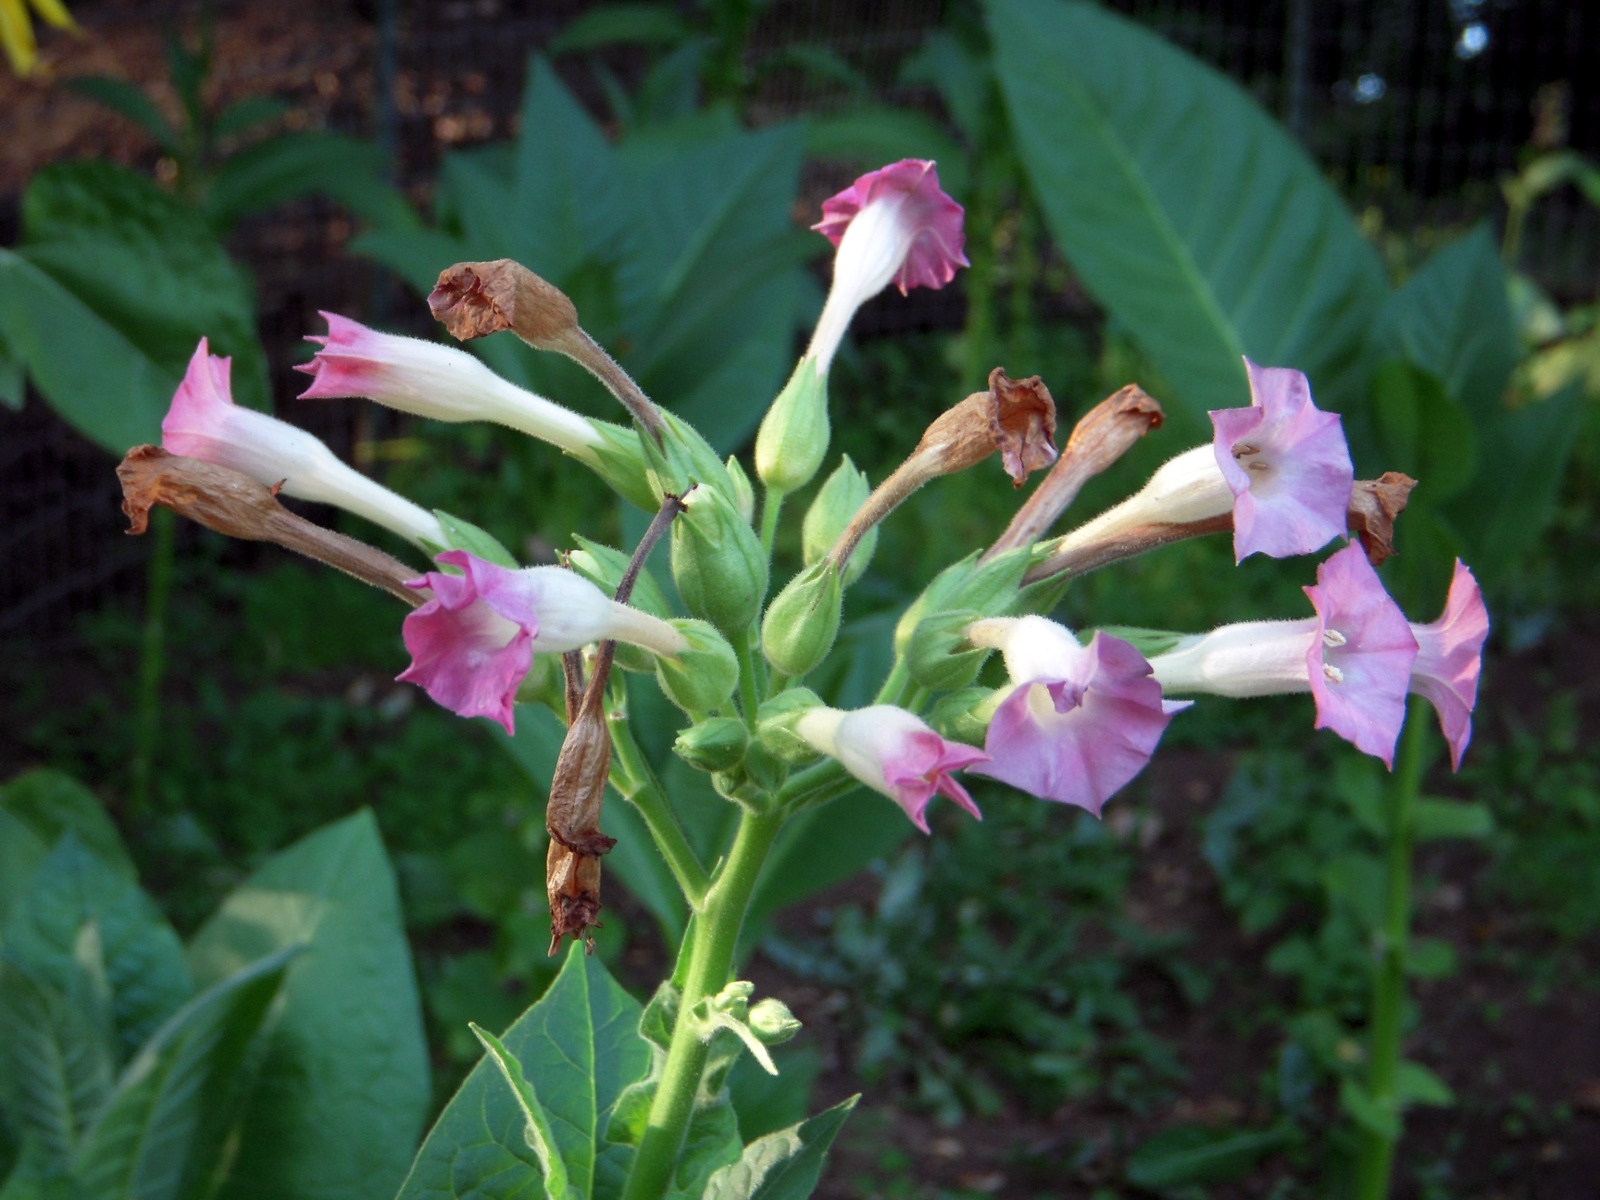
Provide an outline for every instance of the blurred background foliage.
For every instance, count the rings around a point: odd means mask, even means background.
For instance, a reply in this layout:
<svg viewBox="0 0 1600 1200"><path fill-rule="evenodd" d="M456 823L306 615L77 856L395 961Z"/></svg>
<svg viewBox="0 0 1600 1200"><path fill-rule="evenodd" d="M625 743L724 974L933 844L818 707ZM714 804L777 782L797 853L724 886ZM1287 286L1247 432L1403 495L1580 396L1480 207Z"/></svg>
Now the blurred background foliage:
<svg viewBox="0 0 1600 1200"><path fill-rule="evenodd" d="M1600 975L1600 759L1596 755L1600 353L1600 96L1578 57L1600 34L1585 6L1553 3L1092 5L1020 0L857 9L744 0L556 6L365 4L276 21L272 5L74 4L87 38L48 40L34 80L4 82L14 138L0 174L0 549L0 678L8 703L0 776L53 766L88 784L116 822L98 833L37 813L91 811L88 795L51 775L6 787L0 815L28 813L28 852L5 860L5 920L22 928L49 853L144 884L161 953L216 926L219 899L331 824L394 877L417 971L437 1104L480 1051L464 1023L503 1027L546 986L542 798L560 729L525 710L515 740L433 709L401 684L393 605L353 583L186 529L120 547L110 457L156 433L195 340L233 357L236 395L312 428L419 503L468 515L533 562L585 535L618 545L642 524L571 464L492 429L431 426L357 404L290 402L317 308L433 337L420 297L454 260L514 256L554 280L652 395L695 422L723 452L742 449L821 304L827 246L800 226L857 171L901 156L937 157L945 186L967 206L970 268L952 289L869 304L834 373L835 448L881 478L929 419L1003 363L1013 375L1041 372L1069 419L1132 378L1165 403L1169 422L1079 501L1093 513L1206 432L1205 411L1244 401L1239 355L1307 370L1319 403L1342 411L1361 476L1398 468L1420 478L1386 580L1414 620L1433 616L1456 554L1478 570L1495 620L1476 741L1460 776L1429 776L1413 1040L1438 1074L1412 1082L1449 1115L1424 1119L1407 1186L1433 1196L1593 1179L1600 1043L1576 1033L1559 1070L1517 1047L1592 1001ZM915 840L892 807L861 796L796 822L764 882L750 947L817 1033L791 1052L787 1076L842 1095L853 1075L874 1082L882 1113L850 1127L832 1195L1094 1193L1192 1195L1237 1178L1270 1195L1312 1194L1363 1116L1342 1086L1358 1070L1382 826L1380 772L1310 731L1309 703L1216 703L1176 721L1152 770L1114 803L1104 823L982 787L986 821ZM882 531L874 572L852 591L838 657L813 686L841 704L862 703L884 674L894 617L940 566L1002 528L1018 497L976 473L919 493ZM1062 601L1062 620L1185 628L1303 612L1308 563L1247 563L1212 540L1086 577ZM609 807L611 910L598 950L637 989L651 986L684 914L627 809ZM609 399L570 365L494 339L471 344L498 372L583 410L609 416ZM161 1016L216 986L241 1042L294 968L288 960L254 979L175 974ZM673 758L649 688L633 689L642 738L687 818L715 840L722 804ZM760 1132L815 1106L739 1078L741 1123ZM3 954L65 994L80 986L58 958L18 959L7 923ZM204 1171L217 1146L198 1124L182 1171ZM107 1081L138 1047L141 1026L107 1054ZM20 1152L13 1096L0 1167Z"/></svg>

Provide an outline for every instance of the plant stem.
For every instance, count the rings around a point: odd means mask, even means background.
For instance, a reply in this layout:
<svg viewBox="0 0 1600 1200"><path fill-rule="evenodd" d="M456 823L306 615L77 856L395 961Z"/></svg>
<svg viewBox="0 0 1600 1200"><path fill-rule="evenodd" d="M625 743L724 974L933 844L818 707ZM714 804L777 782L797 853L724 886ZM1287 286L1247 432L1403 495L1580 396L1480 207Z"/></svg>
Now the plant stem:
<svg viewBox="0 0 1600 1200"><path fill-rule="evenodd" d="M1369 1031L1367 1091L1380 1110L1395 1112L1396 1132L1388 1137L1362 1125L1358 1137L1355 1197L1359 1200L1380 1200L1387 1195L1395 1150L1400 1136L1401 1109L1395 1089L1402 1042L1402 1021L1406 998L1405 963L1409 934L1415 801L1420 789L1431 716L1426 699L1413 695L1390 791L1384 921L1375 972Z"/></svg>
<svg viewBox="0 0 1600 1200"><path fill-rule="evenodd" d="M760 537L762 547L770 562L774 546L779 516L786 493L776 488L769 488L765 491L762 507Z"/></svg>
<svg viewBox="0 0 1600 1200"><path fill-rule="evenodd" d="M756 881L782 823L781 814L744 811L729 855L706 897L697 924L679 1012L661 1077L622 1200L659 1200L667 1192L693 1112L708 1049L699 1036L690 1014L703 998L717 993L730 980L739 933Z"/></svg>
<svg viewBox="0 0 1600 1200"><path fill-rule="evenodd" d="M664 792L634 738L626 716L610 721L613 752L613 784L624 798L638 810L691 907L697 910L704 903L711 879L689 844L676 815L666 801Z"/></svg>
<svg viewBox="0 0 1600 1200"><path fill-rule="evenodd" d="M755 646L755 632L753 628L743 638L735 637L731 639L739 668L739 695L743 719L750 729L754 730L761 697L761 682L758 674L757 653Z"/></svg>
<svg viewBox="0 0 1600 1200"><path fill-rule="evenodd" d="M161 508L150 515L154 538L148 568L144 621L141 637L137 691L135 698L136 721L135 750L131 766L130 813L148 816L160 723L161 687L165 664L164 648L166 619L175 555L174 518L170 511Z"/></svg>

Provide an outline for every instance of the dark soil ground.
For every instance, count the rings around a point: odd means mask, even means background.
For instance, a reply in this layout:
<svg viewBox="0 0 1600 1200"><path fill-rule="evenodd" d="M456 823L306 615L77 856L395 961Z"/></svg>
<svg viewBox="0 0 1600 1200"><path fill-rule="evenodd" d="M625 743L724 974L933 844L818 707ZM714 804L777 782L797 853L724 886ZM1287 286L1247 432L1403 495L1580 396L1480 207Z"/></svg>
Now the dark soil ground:
<svg viewBox="0 0 1600 1200"><path fill-rule="evenodd" d="M932 1196L939 1189L1012 1198L1113 1196L1116 1178L1082 1162L1085 1146L1126 1146L1177 1121L1264 1123L1262 1075L1271 1070L1278 1042L1269 1028L1242 1032L1237 1013L1255 1009L1287 986L1263 968L1264 943L1241 932L1200 853L1197 819L1215 802L1230 765L1218 756L1182 752L1159 759L1130 906L1135 921L1151 931L1182 930L1190 937L1186 955L1223 965L1216 994L1203 1007L1187 1007L1159 978L1138 984L1155 1032L1175 1045L1189 1082L1167 1108L1136 1118L1087 1102L1042 1115L1018 1106L948 1129L914 1108L900 1080L876 1086L842 1136L821 1195L831 1200L878 1195ZM1408 1164L1449 1163L1450 1175L1429 1196L1516 1200L1593 1200L1600 1195L1600 946L1556 944L1480 889L1483 854L1448 846L1422 855L1419 932L1454 945L1464 969L1446 982L1418 985L1422 1029L1406 1050L1438 1071L1462 1099L1455 1109L1418 1111L1411 1119L1405 1151ZM99 154L161 175L160 154L136 129L59 86L60 79L92 72L134 79L171 106L161 61L165 25L188 8L155 0L106 0L72 5L88 37L46 36L43 73L26 83L0 72L0 235L13 236L15 201L33 169L64 158ZM285 6L243 3L218 5L214 24L217 103L264 91L296 103L295 123L373 132L373 26L354 5ZM551 12L523 20L497 45L466 37L472 21L501 9L493 3L431 5L406 28L396 83L402 178L422 181L443 147L508 134L524 52L532 35L561 23ZM358 308L373 286L367 270L339 253L349 222L326 208L310 203L278 218L248 223L231 245L259 280L261 316L277 381L287 390L288 345L309 328L316 307ZM1581 688L1581 737L1600 737L1600 627L1492 665L1479 725L1483 740L1502 736L1506 714L1535 712L1555 689ZM847 1069L850 998L759 961L752 967L760 991L786 998L824 1054L818 1104L833 1103L858 1089ZM1270 1161L1245 1182L1212 1192L1223 1197L1273 1196L1285 1164ZM870 887L858 882L816 902L870 901ZM5 438L41 427L0 412ZM803 928L810 909L788 918ZM1409 1179L1400 1194L1420 1194Z"/></svg>

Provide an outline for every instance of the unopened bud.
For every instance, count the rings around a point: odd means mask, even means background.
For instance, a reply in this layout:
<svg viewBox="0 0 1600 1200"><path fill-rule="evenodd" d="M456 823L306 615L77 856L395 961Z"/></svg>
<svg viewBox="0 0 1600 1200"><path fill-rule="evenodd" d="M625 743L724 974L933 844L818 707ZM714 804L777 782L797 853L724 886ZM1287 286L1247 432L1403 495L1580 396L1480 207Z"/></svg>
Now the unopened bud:
<svg viewBox="0 0 1600 1200"><path fill-rule="evenodd" d="M757 435L754 454L757 474L769 489L789 493L799 489L812 479L825 457L830 437L826 372L819 370L819 363L808 357L800 360L794 372L765 415Z"/></svg>
<svg viewBox="0 0 1600 1200"><path fill-rule="evenodd" d="M987 648L973 646L966 638L966 628L983 615L975 610L952 610L931 615L918 622L910 637L906 659L907 668L915 683L933 690L946 691L965 687L974 682L990 652Z"/></svg>
<svg viewBox="0 0 1600 1200"><path fill-rule="evenodd" d="M741 719L730 717L714 717L680 731L674 743L674 752L688 764L702 771L719 772L732 770L743 762L749 743L749 730Z"/></svg>
<svg viewBox="0 0 1600 1200"><path fill-rule="evenodd" d="M744 517L747 523L753 522L755 507L755 497L752 484L736 456L730 455L725 462L730 493L735 505Z"/></svg>
<svg viewBox="0 0 1600 1200"><path fill-rule="evenodd" d="M656 675L663 692L672 702L691 714L707 713L716 709L731 697L738 681L738 663L733 649L715 627L704 621L679 619L671 622L689 643L689 648L674 657L658 657L655 662Z"/></svg>
<svg viewBox="0 0 1600 1200"><path fill-rule="evenodd" d="M842 615L842 595L839 573L832 560L826 558L797 574L769 605L762 624L762 646L765 656L777 671L792 678L806 674L826 657L837 635Z"/></svg>
<svg viewBox="0 0 1600 1200"><path fill-rule="evenodd" d="M758 617L768 584L768 562L759 540L723 488L701 484L684 496L684 512L673 524L671 532L671 566L679 594L690 613L710 622L731 639L742 637Z"/></svg>
<svg viewBox="0 0 1600 1200"><path fill-rule="evenodd" d="M811 690L804 688L791 688L761 705L758 715L756 733L759 744L780 761L793 765L810 762L818 758L818 752L795 731L795 725L805 713L822 705L821 699Z"/></svg>
<svg viewBox="0 0 1600 1200"><path fill-rule="evenodd" d="M802 1027L801 1022L795 1018L786 1004L774 997L767 997L749 1007L748 1022L753 1033L764 1045L777 1045L791 1040Z"/></svg>
<svg viewBox="0 0 1600 1200"><path fill-rule="evenodd" d="M456 339L465 341L509 329L536 348L560 350L578 325L576 308L564 293L513 259L459 263L444 269L427 300L430 310Z"/></svg>
<svg viewBox="0 0 1600 1200"><path fill-rule="evenodd" d="M802 560L809 566L823 559L837 542L855 514L867 500L871 490L866 475L856 467L846 454L836 469L819 488L806 513L802 527ZM859 578L869 564L876 545L877 531L875 526L864 535L851 554L841 578L841 586L847 588Z"/></svg>
<svg viewBox="0 0 1600 1200"><path fill-rule="evenodd" d="M952 740L976 745L984 743L997 698L1002 698L1006 691L980 687L969 687L947 694L934 703L926 718L927 724L942 736Z"/></svg>

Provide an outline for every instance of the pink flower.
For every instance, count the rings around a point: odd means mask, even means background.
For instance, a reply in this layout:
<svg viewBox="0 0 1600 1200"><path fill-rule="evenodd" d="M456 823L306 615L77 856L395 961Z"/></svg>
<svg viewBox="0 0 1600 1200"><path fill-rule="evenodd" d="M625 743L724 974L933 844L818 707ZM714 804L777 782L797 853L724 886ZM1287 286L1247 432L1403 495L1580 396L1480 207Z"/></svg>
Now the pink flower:
<svg viewBox="0 0 1600 1200"><path fill-rule="evenodd" d="M1098 632L1085 647L1067 629L1041 616L979 621L967 630L969 641L1001 649L1013 686L1005 692L990 722L984 745L992 760L974 769L1036 796L1081 807L1098 816L1105 801L1141 771L1150 758L1171 716L1189 703L1165 701L1148 663L1129 642Z"/></svg>
<svg viewBox="0 0 1600 1200"><path fill-rule="evenodd" d="M1313 403L1305 374L1288 368L1262 368L1245 359L1252 395L1251 408L1212 411L1215 459L1235 499L1233 509L1236 561L1258 551L1277 558L1312 552L1344 533L1354 474L1339 415L1318 410Z"/></svg>
<svg viewBox="0 0 1600 1200"><path fill-rule="evenodd" d="M531 666L534 651L562 653L606 638L627 641L667 655L680 653L688 644L671 624L616 602L589 581L564 568L549 566L512 570L481 560L464 551L454 550L438 555L436 562L461 569L460 575L431 572L407 586L431 590L432 598L404 619L403 640L414 661L398 678L421 685L436 702L461 716L487 716L513 733L513 707L518 688Z"/></svg>
<svg viewBox="0 0 1600 1200"><path fill-rule="evenodd" d="M1363 751L1392 766L1395 746L1405 716L1405 698L1418 652L1418 641L1397 605L1388 595L1359 545L1350 543L1319 566L1317 585L1305 587L1318 615L1308 620L1234 624L1182 641L1174 649L1150 660L1153 672L1165 695L1208 693L1240 698L1311 691L1316 703L1316 728L1330 728Z"/></svg>
<svg viewBox="0 0 1600 1200"><path fill-rule="evenodd" d="M1470 570L1457 559L1445 607L1441 617L1431 624L1410 626L1419 646L1408 689L1427 698L1434 706L1451 752L1453 770L1458 770L1472 733L1471 715L1476 703L1482 648L1488 633L1488 616L1480 590Z"/></svg>
<svg viewBox="0 0 1600 1200"><path fill-rule="evenodd" d="M978 820L982 816L966 790L949 773L988 759L987 754L974 748L945 740L912 713L891 705L876 705L848 712L824 706L808 709L795 723L795 732L813 748L838 760L858 781L896 801L920 831L930 832L925 812L934 794L947 796Z"/></svg>
<svg viewBox="0 0 1600 1200"><path fill-rule="evenodd" d="M967 266L962 225L965 210L941 190L933 161L907 159L867 174L823 204L823 220L814 227L837 246L832 286L805 358L813 360L818 376L825 375L844 332L859 306L893 281L904 294L917 285L938 289L949 283L959 267Z"/></svg>
<svg viewBox="0 0 1600 1200"><path fill-rule="evenodd" d="M404 412L449 422L482 420L506 425L581 456L600 443L600 436L585 418L547 399L504 380L470 353L429 341L379 332L340 315L322 312L330 328L327 336L309 336L307 340L322 346L310 362L295 368L314 377L302 398L365 397Z"/></svg>
<svg viewBox="0 0 1600 1200"><path fill-rule="evenodd" d="M344 508L418 543L444 544L447 540L435 517L344 464L323 442L308 433L264 413L235 405L230 392L231 359L209 355L207 339L201 339L162 425L162 446L172 454L195 458L237 470L268 486L280 486L284 494Z"/></svg>

